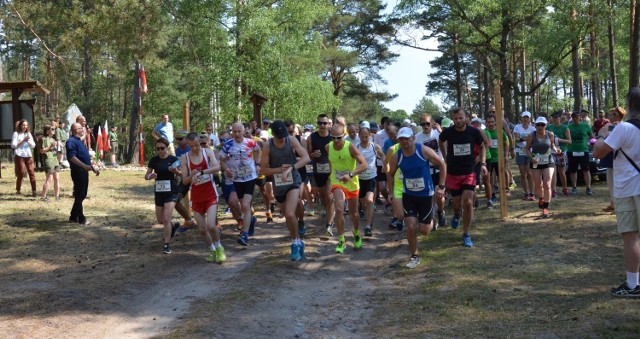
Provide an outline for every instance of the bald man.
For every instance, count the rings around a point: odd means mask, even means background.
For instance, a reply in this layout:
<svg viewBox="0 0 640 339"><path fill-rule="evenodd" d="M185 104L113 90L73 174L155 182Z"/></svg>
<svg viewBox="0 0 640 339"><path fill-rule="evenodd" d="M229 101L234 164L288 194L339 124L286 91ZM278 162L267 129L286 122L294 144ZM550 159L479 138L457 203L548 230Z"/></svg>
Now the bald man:
<svg viewBox="0 0 640 339"><path fill-rule="evenodd" d="M69 222L77 222L84 225L89 225L90 223L86 218L83 212L83 201L87 196L89 177L87 172L91 171L98 175L100 171L91 165L91 159L87 148L81 139L84 135L85 129L80 123L75 123L71 125L70 131L72 135L66 142L66 149L71 171L71 177L74 185L73 189L74 195L74 203L69 218Z"/></svg>

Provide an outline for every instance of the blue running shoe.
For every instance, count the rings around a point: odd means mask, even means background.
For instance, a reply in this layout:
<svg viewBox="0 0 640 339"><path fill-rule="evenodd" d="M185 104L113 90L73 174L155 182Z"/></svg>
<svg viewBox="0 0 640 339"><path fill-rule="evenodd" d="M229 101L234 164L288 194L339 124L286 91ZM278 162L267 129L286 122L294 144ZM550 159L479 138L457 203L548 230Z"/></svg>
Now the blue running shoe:
<svg viewBox="0 0 640 339"><path fill-rule="evenodd" d="M454 215L451 222L451 226L453 229L457 229L460 223L460 215L456 214L454 214Z"/></svg>
<svg viewBox="0 0 640 339"><path fill-rule="evenodd" d="M255 224L257 220L258 219L254 216L251 216L250 226L248 232L248 236L253 236L255 232Z"/></svg>
<svg viewBox="0 0 640 339"><path fill-rule="evenodd" d="M462 238L463 244L466 247L473 247L474 245L471 239L470 235L466 234L463 234Z"/></svg>
<svg viewBox="0 0 640 339"><path fill-rule="evenodd" d="M301 260L300 249L300 245L295 244L291 244L291 260L293 261L297 261Z"/></svg>
<svg viewBox="0 0 640 339"><path fill-rule="evenodd" d="M238 238L237 242L242 245L244 246L248 246L249 242L248 235L246 232L242 232L241 236Z"/></svg>
<svg viewBox="0 0 640 339"><path fill-rule="evenodd" d="M299 252L301 259L302 260L306 259L305 252L304 254L305 245L301 240L299 247Z"/></svg>
<svg viewBox="0 0 640 339"><path fill-rule="evenodd" d="M306 233L306 226L304 222L298 222L298 232L301 237Z"/></svg>

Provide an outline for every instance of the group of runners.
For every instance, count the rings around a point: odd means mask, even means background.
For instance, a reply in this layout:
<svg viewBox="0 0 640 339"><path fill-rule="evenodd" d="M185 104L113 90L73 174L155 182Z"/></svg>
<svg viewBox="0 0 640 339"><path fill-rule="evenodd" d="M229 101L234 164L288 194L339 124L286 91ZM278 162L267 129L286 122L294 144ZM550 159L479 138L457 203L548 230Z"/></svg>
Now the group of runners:
<svg viewBox="0 0 640 339"><path fill-rule="evenodd" d="M220 241L221 230L217 223L218 183L231 213L240 228L237 243L247 247L255 231L256 218L253 214L252 202L255 186L259 187L266 209L267 222L273 221L272 214L275 210L273 199L284 217L291 239L291 260L297 261L305 258L303 237L306 233L305 213L314 214L313 204L321 205L324 212L324 231L327 236L337 236L336 253L344 253L348 245L359 251L363 245L363 238L374 235L373 219L376 203L384 200L392 218L389 227L401 231L406 225L410 259L406 266L412 268L419 264L417 240L419 233L424 235L447 224L445 212L445 196L450 198L453 209L450 225L456 230L462 222L462 244L467 247L474 247L470 232L474 211L478 206L476 186L484 186L488 209L492 209L496 201L498 166L498 137L496 119L491 109L485 121L471 117L461 108L455 108L440 124L426 114L420 117L419 125L408 120L396 124L386 117L380 120L380 128L373 122L348 123L339 116L334 123L326 114L318 115L315 127L305 124L304 131L292 121L263 121L262 130L254 123L247 125L238 122L215 138L211 138L211 126L202 134L177 131L175 152L178 157L171 155L170 141L160 136L156 141L157 156L150 160L146 180L155 179L156 211L158 221L164 225L164 253L171 253L170 243L175 233L196 224L210 251L209 261L222 263L227 258ZM552 184L555 168L564 166L564 145L571 146L591 137L582 126L574 127L565 124L563 129L557 126L559 114L552 115L554 124L548 125L546 117L539 116L531 127L531 112L522 112L521 123L512 128L504 121L505 160L512 153L521 172L525 200L537 200L543 217L549 217L549 203L556 194ZM569 152L569 169L586 168L576 153L583 149L575 146L573 154ZM190 190L194 221L189 218L188 212L179 201ZM171 217L174 207L185 219L185 225L172 224ZM348 243L345 236L348 220L351 225L352 237ZM509 171L505 177L510 183L509 192L516 187ZM584 137L577 138L573 131L585 132ZM365 220L363 233L360 226L360 218ZM566 194L566 177L561 179ZM587 194L592 194L588 183Z"/></svg>

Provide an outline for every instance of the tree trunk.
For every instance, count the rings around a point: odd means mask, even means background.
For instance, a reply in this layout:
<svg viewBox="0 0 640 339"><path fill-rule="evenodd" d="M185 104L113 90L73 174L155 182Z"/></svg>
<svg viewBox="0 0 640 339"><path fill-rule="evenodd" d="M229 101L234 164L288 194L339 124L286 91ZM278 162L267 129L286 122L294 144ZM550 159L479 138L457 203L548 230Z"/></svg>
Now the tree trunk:
<svg viewBox="0 0 640 339"><path fill-rule="evenodd" d="M618 95L617 76L616 72L615 51L615 36L613 28L613 0L609 0L609 14L608 27L609 49L609 61L611 88L611 94L613 102L613 106L618 106Z"/></svg>
<svg viewBox="0 0 640 339"><path fill-rule="evenodd" d="M639 82L640 74L639 60L640 54L640 2L632 1L631 4L631 12L633 20L632 21L631 40L630 61L630 65L629 88L637 87Z"/></svg>
<svg viewBox="0 0 640 339"><path fill-rule="evenodd" d="M453 57L454 59L454 66L456 77L456 101L458 107L463 107L462 88L461 66L460 64L458 48L459 46L458 39L458 35L454 33L453 39L454 49Z"/></svg>
<svg viewBox="0 0 640 339"><path fill-rule="evenodd" d="M139 129L140 117L139 113L140 105L140 93L139 78L140 64L136 60L135 68L134 85L132 95L133 98L130 117L129 132L129 142L127 150L127 159L130 164L135 165L139 163Z"/></svg>
<svg viewBox="0 0 640 339"><path fill-rule="evenodd" d="M520 92L526 92L526 56L524 48L521 51L521 55L520 72L521 76L520 83L521 88ZM526 95L522 94L522 107L521 111L527 111L528 109L526 99Z"/></svg>

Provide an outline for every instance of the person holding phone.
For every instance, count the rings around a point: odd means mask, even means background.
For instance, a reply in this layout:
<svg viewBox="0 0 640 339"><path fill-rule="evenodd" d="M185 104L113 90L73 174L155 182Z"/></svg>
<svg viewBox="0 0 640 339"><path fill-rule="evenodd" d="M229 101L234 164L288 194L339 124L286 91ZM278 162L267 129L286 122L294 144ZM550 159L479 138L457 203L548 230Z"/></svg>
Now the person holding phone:
<svg viewBox="0 0 640 339"><path fill-rule="evenodd" d="M11 146L14 150L14 158L16 181L16 194L20 195L22 183L23 182L25 170L29 176L32 192L32 196L37 197L36 189L35 168L31 149L36 147L34 139L30 132L29 123L23 119L17 122L15 130L12 136Z"/></svg>

